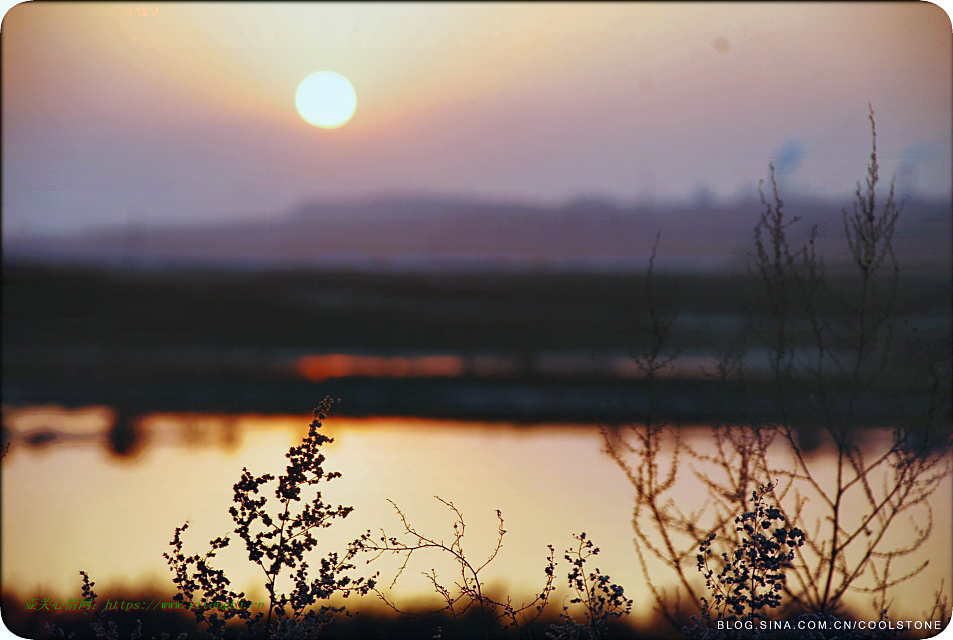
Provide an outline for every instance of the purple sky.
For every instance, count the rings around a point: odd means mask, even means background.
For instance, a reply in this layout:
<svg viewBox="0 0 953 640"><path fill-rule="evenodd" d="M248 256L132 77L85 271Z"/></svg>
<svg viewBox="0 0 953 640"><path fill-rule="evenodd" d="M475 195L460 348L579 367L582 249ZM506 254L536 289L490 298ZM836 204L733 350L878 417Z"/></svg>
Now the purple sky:
<svg viewBox="0 0 953 640"><path fill-rule="evenodd" d="M24 4L14 7L3 20L3 233L71 232L94 225L135 220L151 226L186 221L252 219L279 215L304 202L427 192L553 203L588 193L630 202L641 197L682 198L704 186L723 197L754 187L774 159L784 190L850 197L856 180L863 177L870 148L867 102L876 110L882 176L896 175L900 189L935 196L950 194L953 30L944 10L928 3L812 4L384 4L160 4L144 17L122 4ZM357 93L357 111L347 124L335 130L312 127L295 110L294 93L302 78L318 70L333 70L349 78Z"/></svg>

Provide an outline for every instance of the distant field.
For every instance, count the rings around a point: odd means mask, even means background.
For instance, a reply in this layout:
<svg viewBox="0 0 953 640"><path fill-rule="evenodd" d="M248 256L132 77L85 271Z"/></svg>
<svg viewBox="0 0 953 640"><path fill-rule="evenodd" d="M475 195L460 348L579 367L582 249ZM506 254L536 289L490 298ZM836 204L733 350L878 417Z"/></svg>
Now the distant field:
<svg viewBox="0 0 953 640"><path fill-rule="evenodd" d="M131 410L300 411L324 393L346 396L345 412L567 420L618 419L645 406L645 385L624 366L625 357L646 347L645 274L513 273L387 273L278 271L258 272L179 270L151 271L6 266L3 273L3 403L111 404ZM654 291L663 308L679 312L667 348L684 356L678 363L712 362L715 352L758 346L757 327L746 322L756 308L749 275L655 274ZM903 278L893 345L912 357L923 350L909 326L917 327L928 349L950 352L950 280L921 274ZM684 421L711 417L705 398L712 385L685 364L663 384ZM894 393L916 372L904 370L902 363L871 393ZM617 410L607 405L606 388L621 390ZM845 278L831 278L833 290L850 288ZM831 310L843 309L836 293L825 302Z"/></svg>
<svg viewBox="0 0 953 640"><path fill-rule="evenodd" d="M644 314L644 274L620 275L553 273L404 274L279 271L252 273L228 271L179 271L147 272L97 269L4 268L3 340L5 345L91 344L112 347L143 345L287 346L321 350L348 349L545 349L638 348L646 336L638 325ZM756 309L749 275L655 275L655 288L663 307L679 313L671 346L683 349L721 348L735 342L745 316ZM921 330L947 335L951 309L950 277L914 275L902 279L898 307L900 317L920 320ZM832 279L833 288L848 289L846 279ZM840 306L836 297L829 301L832 309Z"/></svg>

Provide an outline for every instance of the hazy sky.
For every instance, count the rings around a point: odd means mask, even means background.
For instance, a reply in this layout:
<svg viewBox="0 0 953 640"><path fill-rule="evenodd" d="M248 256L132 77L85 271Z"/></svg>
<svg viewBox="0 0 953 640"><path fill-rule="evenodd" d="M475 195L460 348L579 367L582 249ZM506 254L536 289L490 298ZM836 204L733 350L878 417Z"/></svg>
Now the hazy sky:
<svg viewBox="0 0 953 640"><path fill-rule="evenodd" d="M98 4L24 3L8 12L2 23L3 234L54 229L66 232L101 222L251 219L277 215L306 201L434 191L553 202L587 193L630 201L642 195L682 198L704 186L725 197L756 184L773 158L785 189L849 196L869 157L868 101L876 111L883 176L897 175L900 188L931 195L950 194L953 30L944 10L927 3L813 4L227 4ZM357 110L348 124L334 130L315 128L298 116L294 100L298 82L319 69L336 71L349 79L357 92ZM136 6L158 8L139 17Z"/></svg>

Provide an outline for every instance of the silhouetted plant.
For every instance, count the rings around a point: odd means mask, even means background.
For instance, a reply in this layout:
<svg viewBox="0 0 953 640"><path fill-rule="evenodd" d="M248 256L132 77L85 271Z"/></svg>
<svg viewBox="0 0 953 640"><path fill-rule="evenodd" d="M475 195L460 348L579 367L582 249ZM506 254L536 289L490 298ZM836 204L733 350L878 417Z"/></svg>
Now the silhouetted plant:
<svg viewBox="0 0 953 640"><path fill-rule="evenodd" d="M700 616L692 616L693 625L683 629L683 635L700 640L720 640L740 637L751 638L777 637L779 630L785 637L820 640L835 636L841 640L881 640L896 636L899 629L888 626L883 629L842 629L837 626L838 619L833 615L821 612L802 613L789 620L771 620L767 614L781 607L787 571L794 568L796 551L806 543L804 533L796 527L789 526L780 510L766 502L765 498L774 488L773 484L759 486L751 495L752 509L734 519L740 539L733 544L734 552L722 552L718 572L711 566L713 534L701 542L697 559L697 568L704 578L709 595L701 597L702 612ZM878 621L889 621L887 610L882 609ZM936 605L930 615L936 615Z"/></svg>
<svg viewBox="0 0 953 640"><path fill-rule="evenodd" d="M347 573L355 567L351 562L361 548L362 540L354 541L342 555L333 552L320 559L315 578L310 575L311 566L305 556L319 543L314 533L349 515L354 508L325 503L320 490L315 490L313 497L306 501L302 491L342 476L339 472L328 472L322 467L326 459L320 448L334 440L319 431L332 403L327 397L315 410L315 418L301 444L290 449L286 455L290 462L284 475L278 476L275 492L278 507L275 512L266 511L267 497L256 497L264 486L276 479L271 473L254 476L244 467L241 479L234 486L234 504L229 511L236 525L234 532L244 542L249 561L259 566L265 574L265 589L268 594L268 612L251 613L244 593L233 591L224 571L211 568L209 561L231 541L228 535L210 541L211 549L203 555L185 556L181 536L188 523L176 529L171 552L163 554L175 575L173 580L178 592L173 598L188 605L198 623L204 623L212 636L223 637L227 620L237 617L245 622L248 633L269 638L312 637L326 627L337 613L347 613L346 607L326 603L333 595L367 594L375 585L375 578L351 577ZM280 593L276 583L287 568L294 586L290 593ZM239 602L239 606L208 613L204 605L226 605Z"/></svg>
<svg viewBox="0 0 953 640"><path fill-rule="evenodd" d="M98 595L93 589L95 583L90 580L88 574L84 571L80 571L83 581L81 592L83 601L88 603L90 609L94 612L94 619L89 623L94 636L98 640L119 640L119 629L115 621L107 619L109 613L104 609L98 609ZM52 638L67 638L72 639L76 637L75 631L67 634L59 627L53 624L48 624L46 628ZM136 626L129 636L131 640L137 640L142 637L142 621L137 621ZM164 640L168 638L169 634L165 633L160 637ZM182 639L182 634L178 637Z"/></svg>
<svg viewBox="0 0 953 640"><path fill-rule="evenodd" d="M581 605L585 616L585 623L578 621L571 615L570 606L566 605L560 615L560 623L552 625L546 637L555 640L592 640L608 638L608 625L611 620L630 614L633 601L625 597L624 588L611 582L611 578L596 568L586 573L586 562L597 555L600 551L584 532L573 536L579 544L566 551L565 559L570 563L571 569L567 577L568 583L575 593L574 597L569 600L569 605Z"/></svg>
<svg viewBox="0 0 953 640"><path fill-rule="evenodd" d="M794 313L782 305L769 305L765 311L773 322L772 367L780 422L775 427L790 455L791 467L773 469L766 458L759 464L768 477L784 477L783 486L772 488L772 496L790 518L798 519L808 498L825 506L831 529L827 538L816 528L808 538L799 563L791 570L798 586L788 591L802 609L824 613L835 612L850 589L877 594L876 610L886 609L888 589L913 577L927 566L927 560L902 576L891 575L891 563L920 549L932 533L933 521L928 499L950 473L950 431L944 424L942 370L932 365L926 367L927 389L913 389L925 402L920 414L911 420L902 419L893 431L890 449L871 460L866 458L855 438L856 412L863 393L873 389L898 356L891 348L899 268L892 247L893 232L903 206L895 203L893 183L884 204L877 209L876 188L879 180L874 113L869 111L873 147L864 190L858 182L853 213L843 212L845 234L851 257L859 272L859 293L837 292L845 307L836 321L824 316L821 302L827 292L823 264L814 251L815 227L806 246L791 253L779 213L783 204L772 181L777 218L770 221L772 257L766 264L759 239L756 271L774 270L780 278L764 288L783 292L791 303L800 303L813 352L797 358L788 335ZM812 382L819 426L837 449L834 483L820 481L791 422L793 408L785 393L796 372ZM899 546L889 547L884 538L899 516L919 506L922 516L911 537ZM864 509L861 517L848 524L844 509ZM793 489L792 510L784 510L782 499ZM884 283L879 280L882 267L890 268Z"/></svg>
<svg viewBox="0 0 953 640"><path fill-rule="evenodd" d="M697 558L697 568L704 578L711 599L701 597L703 619L710 624L712 620L751 622L768 619L764 611L779 608L787 570L792 568L796 548L804 545L804 533L796 527L789 527L784 516L778 508L765 503L765 496L774 488L773 484L761 485L751 496L752 508L735 518L735 530L740 536L733 544L734 550L721 553L721 565L717 572L708 561L712 555L712 543L716 534L712 533L701 542Z"/></svg>
<svg viewBox="0 0 953 640"><path fill-rule="evenodd" d="M367 562L373 562L384 554L402 555L404 559L389 587L394 587L415 553L431 550L449 555L459 571L457 581L448 585L440 580L435 569L424 573L444 605L434 613L446 612L454 619L477 610L488 624L502 630L521 627L534 621L542 614L554 589L555 563L553 546L547 545L549 552L544 569L544 584L539 594L529 602L514 604L510 598L498 600L489 594L480 574L499 554L506 532L501 511L495 513L499 523L496 544L486 559L478 563L467 557L463 546L466 533L466 526L462 512L451 502L434 496L454 514L453 533L449 543L418 531L409 522L399 507L391 501L401 523L403 530L399 536L388 536L383 529L377 539L366 534L360 545L364 551L374 554ZM375 588L378 597L391 609L402 614L415 615L399 608L382 590Z"/></svg>
<svg viewBox="0 0 953 640"><path fill-rule="evenodd" d="M844 596L850 591L872 593L874 609L883 617L890 601L889 591L923 571L928 559L897 575L896 562L921 550L934 528L929 500L950 472L949 362L925 362L919 387L911 383L905 394L916 396L914 417L898 418L887 450L870 456L857 444L858 410L899 357L891 345L899 269L891 241L903 205L895 203L893 185L882 204L876 197L879 174L873 109L869 114L873 143L865 186L857 185L853 213L843 212L847 248L858 275L857 290L834 291L828 286L823 259L816 252L816 225L802 246L793 246L788 238L799 217L786 217L773 169L769 164L771 200L759 185L763 210L754 231L755 249L748 262L760 315L747 331L768 348L772 399L752 393L742 353L723 354L713 375L730 391L736 421L711 426L711 447L701 452L681 441L659 410L653 381L666 365L667 324L655 319L667 317L651 293L653 253L648 269L646 307L652 340L648 350L633 357L647 379L650 396L647 412L625 428L603 428L606 448L635 490L633 521L635 548L658 610L677 628L686 617L685 604L700 615L706 606L689 576L699 543L706 539L731 557L744 547L734 546L734 522L740 513L749 513L745 499L761 485L785 525L807 532L784 570L787 579L776 582L785 598L778 615L789 609L827 615L842 611ZM834 477L819 474L794 419L808 417L835 447ZM685 511L674 498L675 483L686 460L703 466L693 472L707 490L707 500L695 511ZM893 546L888 542L901 517L915 510L921 513L903 543ZM680 587L672 594L648 568L649 557L661 560ZM775 409L772 419L756 418L752 407L770 400ZM816 527L804 526L809 503L823 510ZM810 404L795 399L794 391L810 397ZM776 455L785 453L789 464L779 466ZM671 443L671 453L663 454L663 446Z"/></svg>
<svg viewBox="0 0 953 640"><path fill-rule="evenodd" d="M681 570L682 559L688 557L696 543L679 550L678 530L671 526L674 516L670 512L675 506L666 496L674 488L683 446L679 433L666 420L659 399L658 379L669 370L678 353L666 353L667 337L678 314L663 309L653 285L654 268L661 232L659 230L652 248L645 284L645 308L648 316L643 327L649 338L643 350L629 352L632 360L644 378L647 391L647 406L639 424L630 424L620 428L602 427L606 451L623 471L636 493L632 517L635 549L642 568L646 586L652 591L657 607L674 625L681 618L678 602L673 612L668 606L669 600L666 589L658 584L649 571L647 555L664 559L675 571L675 576L694 601L695 593L685 571ZM659 458L667 437L673 444L670 466L666 471L659 466Z"/></svg>

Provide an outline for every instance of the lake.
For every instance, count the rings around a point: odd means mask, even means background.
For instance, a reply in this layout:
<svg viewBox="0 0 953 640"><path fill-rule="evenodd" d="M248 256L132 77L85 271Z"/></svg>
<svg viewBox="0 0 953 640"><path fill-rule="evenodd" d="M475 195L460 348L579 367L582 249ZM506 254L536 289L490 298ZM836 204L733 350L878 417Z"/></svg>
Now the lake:
<svg viewBox="0 0 953 640"><path fill-rule="evenodd" d="M306 434L310 415L147 414L140 421L143 445L136 456L120 457L111 452L106 435L115 415L107 406L73 410L35 406L3 409L4 426L14 443L3 464L3 590L24 597L73 597L79 595L79 570L89 571L102 593L112 588L152 588L172 594L171 575L162 557L177 526L191 522L185 537L186 552L206 552L209 540L231 531L232 488L245 466L254 474L283 472L286 451ZM324 430L336 440L326 448L327 468L344 474L323 489L326 501L355 506L352 516L321 533L319 551L338 549L367 529L399 533L400 521L388 500L393 500L418 530L448 540L452 533L453 514L433 496L451 501L463 513L467 527L464 549L477 560L495 548L499 508L507 530L500 555L481 574L488 584L518 596L539 593L548 544L554 544L559 560L575 534L585 531L602 550L597 564L635 599L634 613L642 619L651 612L651 597L634 550L632 524L633 491L619 467L603 452L604 438L593 424L521 424L440 420L406 417L334 417L333 412ZM931 499L935 528L931 541L906 564L930 557L929 567L897 594L892 610L915 617L945 577L949 593L951 568L951 483L947 477ZM449 580L454 573L444 557L415 555L391 596L399 603L411 604L434 593L421 573L434 568ZM264 598L260 572L235 545L223 551L217 566L252 597ZM705 490L686 466L673 494L683 511L699 505ZM832 480L834 451L820 446L809 462L820 478ZM862 449L872 457L889 442L889 430L866 430ZM688 445L703 450L710 445L710 431L686 425L679 430ZM380 570L387 585L400 564L393 557L359 570ZM911 534L910 524L903 518L890 535L898 542ZM657 562L647 568L663 585L670 574ZM41 429L54 430L54 439L25 438ZM852 602L866 608L870 596L855 596ZM558 585L565 580L565 567L557 567Z"/></svg>

